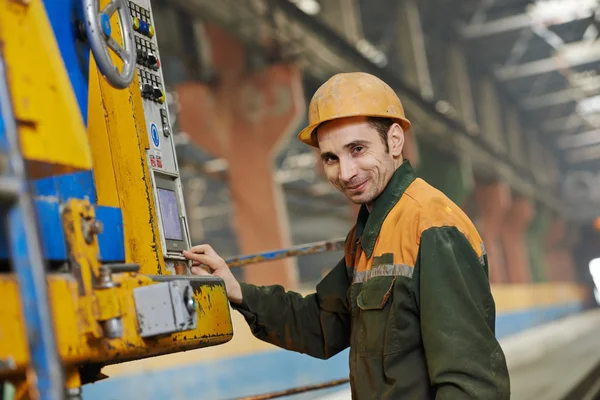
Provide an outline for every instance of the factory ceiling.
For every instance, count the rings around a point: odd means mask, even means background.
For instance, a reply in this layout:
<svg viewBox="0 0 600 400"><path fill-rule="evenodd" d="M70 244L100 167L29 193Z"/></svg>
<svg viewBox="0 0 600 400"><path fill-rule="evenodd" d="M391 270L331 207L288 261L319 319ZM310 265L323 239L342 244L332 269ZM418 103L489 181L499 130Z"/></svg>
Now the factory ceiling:
<svg viewBox="0 0 600 400"><path fill-rule="evenodd" d="M472 154L475 171L491 171L505 180L515 189L556 210L565 208L565 201L570 204L575 218L589 218L600 196L592 190L600 170L600 56L598 0L431 0L426 2L382 0L224 0L217 2L205 0L174 0L175 4L187 13L207 22L217 23L234 34L249 48L256 50L249 64L256 69L276 60L293 60L305 66L308 93L335 72L359 70L375 73L387 81L400 93L417 131L434 143L440 138L452 137L444 146L447 151L466 151ZM519 116L528 147L521 157L509 148L501 151L482 138L482 127L464 118L464 114L452 107L448 87L443 82L447 61L444 55L451 43L458 43L473 75L491 77L491 82L498 92L498 102ZM289 171L280 174L288 185L296 181L316 183L298 165L314 169L303 148L293 146L279 160L280 169ZM420 67L413 79L407 79L406 58L398 57L409 51ZM503 116L500 130L506 132L517 129ZM535 169L522 159L539 156ZM275 47L264 48L265 42L276 43ZM554 172L549 165L559 166Z"/></svg>

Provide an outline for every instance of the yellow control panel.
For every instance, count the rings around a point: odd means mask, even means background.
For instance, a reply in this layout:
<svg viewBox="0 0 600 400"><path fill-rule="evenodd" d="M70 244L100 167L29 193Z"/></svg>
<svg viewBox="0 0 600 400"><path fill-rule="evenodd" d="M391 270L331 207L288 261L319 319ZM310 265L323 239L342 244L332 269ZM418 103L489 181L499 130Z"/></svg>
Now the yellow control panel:
<svg viewBox="0 0 600 400"><path fill-rule="evenodd" d="M54 398L45 384L44 366L57 365L50 379L66 398L77 398L81 385L103 378L102 366L143 358L221 344L231 340L233 331L224 282L220 278L191 276L181 251L191 245L160 57L150 0L68 1L60 5L68 15L64 20L73 24L72 49L88 48L89 64L86 73L85 102L81 98L64 45L65 37L58 37L55 16L41 0L20 1L0 1L0 40L3 44L0 56L7 69L3 78L9 91L3 102L10 103L12 112L1 114L14 124L37 212L34 216L45 266L28 265L8 254L0 269L0 380L14 384L17 399ZM30 299L19 287L20 270L37 267L45 283L39 310L48 310L47 323L53 341L45 355L47 363L39 361L31 336ZM15 237L6 239L14 245Z"/></svg>

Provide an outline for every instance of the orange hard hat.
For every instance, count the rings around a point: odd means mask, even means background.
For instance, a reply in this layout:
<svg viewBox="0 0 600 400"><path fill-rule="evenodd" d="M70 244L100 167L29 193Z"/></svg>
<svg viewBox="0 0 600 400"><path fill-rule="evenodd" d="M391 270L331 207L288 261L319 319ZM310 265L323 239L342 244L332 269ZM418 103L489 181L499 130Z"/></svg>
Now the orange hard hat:
<svg viewBox="0 0 600 400"><path fill-rule="evenodd" d="M298 134L298 140L315 147L319 146L312 134L321 123L341 118L358 116L391 118L398 122L405 132L411 127L410 121L405 116L404 109L398 97L392 88L380 79L370 74L359 72L340 73L333 76L319 88L313 96L309 105L308 115L309 125Z"/></svg>

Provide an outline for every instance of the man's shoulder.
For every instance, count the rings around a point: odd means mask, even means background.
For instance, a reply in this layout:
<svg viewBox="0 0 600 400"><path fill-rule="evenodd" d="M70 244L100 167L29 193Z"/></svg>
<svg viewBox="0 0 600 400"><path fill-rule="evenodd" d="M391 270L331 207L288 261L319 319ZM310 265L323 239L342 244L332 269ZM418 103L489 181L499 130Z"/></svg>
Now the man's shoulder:
<svg viewBox="0 0 600 400"><path fill-rule="evenodd" d="M438 228L450 228L454 227L468 236L473 236L479 240L479 236L473 223L463 210L447 196L442 192L421 178L417 178L406 190L405 195L406 199L405 204L398 204L404 215L403 220L412 222L419 237L427 230Z"/></svg>

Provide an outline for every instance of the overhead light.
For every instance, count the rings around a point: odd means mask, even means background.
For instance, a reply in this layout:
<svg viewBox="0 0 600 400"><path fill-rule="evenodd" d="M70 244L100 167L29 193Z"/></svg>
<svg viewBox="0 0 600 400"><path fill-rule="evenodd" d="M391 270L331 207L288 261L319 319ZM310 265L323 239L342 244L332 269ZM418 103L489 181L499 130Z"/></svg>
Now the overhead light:
<svg viewBox="0 0 600 400"><path fill-rule="evenodd" d="M385 67L388 61L387 57L384 52L383 52L377 48L365 39L361 39L356 42L356 47L358 51L372 62L381 67Z"/></svg>
<svg viewBox="0 0 600 400"><path fill-rule="evenodd" d="M577 110L580 114L585 115L592 114L600 112L600 95L589 97L578 101L577 106Z"/></svg>
<svg viewBox="0 0 600 400"><path fill-rule="evenodd" d="M599 5L599 0L537 0L528 7L527 13L534 22L546 25L550 25L566 23L576 20L585 18L591 15Z"/></svg>
<svg viewBox="0 0 600 400"><path fill-rule="evenodd" d="M320 5L318 1L316 0L289 0L293 3L301 10L305 13L311 15L315 15L319 13L320 11Z"/></svg>

